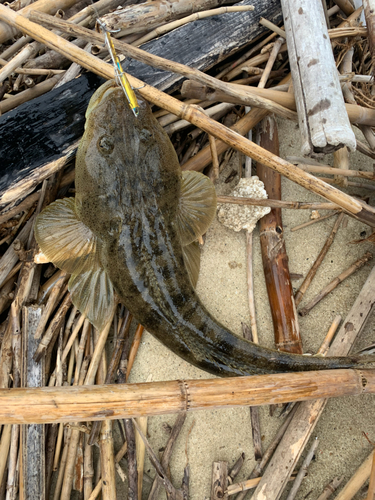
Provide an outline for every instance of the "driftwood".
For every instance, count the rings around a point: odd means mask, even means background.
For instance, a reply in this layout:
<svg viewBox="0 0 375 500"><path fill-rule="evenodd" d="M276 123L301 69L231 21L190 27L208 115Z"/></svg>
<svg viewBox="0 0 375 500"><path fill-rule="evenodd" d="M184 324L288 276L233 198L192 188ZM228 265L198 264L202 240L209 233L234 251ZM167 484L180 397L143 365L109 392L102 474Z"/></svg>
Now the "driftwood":
<svg viewBox="0 0 375 500"><path fill-rule="evenodd" d="M38 424L32 424L22 427L22 467L23 477L20 478L22 482L25 500L37 498L43 500L46 498L45 493L45 426ZM23 370L22 385L25 387L37 387L44 386L44 363L36 364L32 359L38 343L33 337L42 313L42 307L30 307L25 307L23 311Z"/></svg>
<svg viewBox="0 0 375 500"><path fill-rule="evenodd" d="M277 171L288 178L314 192L336 203L356 218L370 225L375 227L375 209L334 188L321 180L314 177L273 155L248 140L241 137L224 126L210 119L200 110L183 104L172 97L144 84L136 78L130 77L131 86L140 88L140 93L148 100L188 120L193 124L230 144L240 151L258 161L262 161L265 165ZM112 66L101 61L54 34L12 12L0 5L0 17L13 25L21 28L27 33L32 33L37 40L42 41L48 46L65 54L73 60L105 77L114 78L114 70Z"/></svg>
<svg viewBox="0 0 375 500"><path fill-rule="evenodd" d="M313 399L375 393L375 370L360 371L351 369L339 369L334 371L334 379L330 370L220 379L153 382L141 384L90 386L85 385L53 388L47 387L30 389L22 388L0 390L1 405L0 410L0 421L4 423L39 423L72 422L124 418L172 413L202 409L219 408L250 405L255 406Z"/></svg>
<svg viewBox="0 0 375 500"><path fill-rule="evenodd" d="M301 148L304 155L322 152L327 153L346 146L351 150L355 149L356 141L347 116L339 80L327 29L324 13L321 2L310 2L303 0L281 0L283 10L289 57L297 106L302 142Z"/></svg>

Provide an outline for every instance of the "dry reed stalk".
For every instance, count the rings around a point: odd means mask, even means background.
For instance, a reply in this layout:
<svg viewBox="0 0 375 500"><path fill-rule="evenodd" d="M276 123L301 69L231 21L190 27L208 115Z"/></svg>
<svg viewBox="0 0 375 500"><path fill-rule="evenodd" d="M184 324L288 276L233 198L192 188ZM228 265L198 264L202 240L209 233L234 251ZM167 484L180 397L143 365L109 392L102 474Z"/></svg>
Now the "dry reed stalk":
<svg viewBox="0 0 375 500"><path fill-rule="evenodd" d="M15 73L23 75L42 76L47 76L60 75L64 74L67 70L54 69L32 68L17 68L14 70L14 74ZM1 62L0 60L0 64L1 66Z"/></svg>
<svg viewBox="0 0 375 500"><path fill-rule="evenodd" d="M335 238L335 237L345 214L341 213L336 220L329 235L320 252L309 271L299 289L295 295L295 303L297 307L300 303L305 293L309 287L319 267L323 261Z"/></svg>
<svg viewBox="0 0 375 500"><path fill-rule="evenodd" d="M42 95L50 91L63 75L59 74L53 76L49 79L45 80L38 84L33 87L23 91L0 102L0 114L3 114L11 110L24 103Z"/></svg>
<svg viewBox="0 0 375 500"><path fill-rule="evenodd" d="M143 325L138 324L138 325L130 350L128 358L128 362L126 374L126 382L128 379L139 347L144 329Z"/></svg>
<svg viewBox="0 0 375 500"><path fill-rule="evenodd" d="M11 438L12 425L8 425L3 426L0 444L0 480L3 480L5 472L7 465L10 446Z"/></svg>
<svg viewBox="0 0 375 500"><path fill-rule="evenodd" d="M71 387L60 387L1 389L0 394L2 402L0 409L0 420L4 423L53 423L63 421L79 421L98 420L106 418L114 419L172 413L230 406L274 404L286 402L369 393L375 392L375 374L373 370L366 370L366 374L352 369L336 369L333 378L331 370L304 372L209 380L155 382L140 384L135 384ZM189 395L189 400L182 398L181 394Z"/></svg>
<svg viewBox="0 0 375 500"><path fill-rule="evenodd" d="M161 459L161 465L165 471L167 470L172 453L173 447L186 419L186 412L181 412L183 413L178 414L175 422L172 429L168 440L163 452ZM149 495L148 500L155 500L158 498L158 494L161 484L157 475L156 475L153 482Z"/></svg>
<svg viewBox="0 0 375 500"><path fill-rule="evenodd" d="M63 479L62 483L60 500L69 500L73 484L74 474L74 469L76 460L77 450L81 434L79 429L71 428L70 431L69 447L68 447L66 460ZM82 386L87 370L89 359L86 358L82 364L80 373L79 378L74 380L73 388L74 387ZM70 379L69 374L68 375L68 384Z"/></svg>
<svg viewBox="0 0 375 500"><path fill-rule="evenodd" d="M337 315L331 325L324 340L319 349L317 353L317 355L325 356L328 353L329 347L335 334L338 327L342 319L341 315Z"/></svg>
<svg viewBox="0 0 375 500"><path fill-rule="evenodd" d="M226 75L233 69L247 60L256 52L260 50L267 44L273 40L276 35L273 33L254 46L242 56L230 64L219 73L216 77L217 79L221 79L225 80Z"/></svg>
<svg viewBox="0 0 375 500"><path fill-rule="evenodd" d="M43 355L47 355L51 351L56 340L61 326L68 311L71 305L71 298L70 293L67 293L65 297L51 321L43 337L40 342L34 358L36 362L39 362Z"/></svg>
<svg viewBox="0 0 375 500"><path fill-rule="evenodd" d="M211 134L208 134L209 143L211 151L212 161L212 171L210 171L210 173L209 177L211 178L212 182L214 182L218 179L219 175L219 163L215 139Z"/></svg>
<svg viewBox="0 0 375 500"><path fill-rule="evenodd" d="M354 496L360 489L369 477L371 472L372 465L374 458L374 451L372 451L344 487L335 498L335 500L351 500Z"/></svg>
<svg viewBox="0 0 375 500"><path fill-rule="evenodd" d="M114 314L117 306L117 301L114 306L109 319L107 323L103 329L100 333L93 352L90 363L85 380L84 385L94 385L95 378L99 365L104 347L110 330Z"/></svg>
<svg viewBox="0 0 375 500"><path fill-rule="evenodd" d="M61 290L64 285L66 281L67 277L66 273L63 273L60 278L55 284L52 288L46 304L34 335L34 339L39 339L44 331L46 325L48 321L50 316L55 308L57 304L57 300L60 294Z"/></svg>
<svg viewBox="0 0 375 500"><path fill-rule="evenodd" d="M115 469L112 429L112 421L105 419L101 426L99 443L100 449L100 456L102 496L103 500L116 500ZM107 371L107 366L105 350L103 348L100 365L98 370L97 381L100 384L104 384L106 379Z"/></svg>
<svg viewBox="0 0 375 500"><path fill-rule="evenodd" d="M354 8L350 0L334 0L334 2L344 13L347 16L351 15L354 12Z"/></svg>
<svg viewBox="0 0 375 500"><path fill-rule="evenodd" d="M136 419L132 418L132 421L137 432L141 438L147 450L148 455L151 463L155 469L156 472L159 476L166 490L167 496L168 498L172 498L176 500L183 500L182 490L176 490L162 466L156 456L148 442L147 438L138 424Z"/></svg>
<svg viewBox="0 0 375 500"><path fill-rule="evenodd" d="M264 63L268 61L269 56L269 52L265 52L267 53L262 53L254 56L246 60L242 63L226 74L223 78L224 81L228 81L232 80L241 73L247 67L257 67ZM284 53L287 49L286 44L284 44L283 49Z"/></svg>
<svg viewBox="0 0 375 500"><path fill-rule="evenodd" d="M110 363L105 379L103 383L108 384L113 383L113 380L121 359L122 353L125 346L125 338L128 337L130 325L132 320L132 316L127 310L126 316L124 317L116 339L116 343L112 353L112 357ZM97 440L98 435L100 430L101 422L94 422L91 429L90 436L88 440L88 445L93 445Z"/></svg>
<svg viewBox="0 0 375 500"><path fill-rule="evenodd" d="M264 206L274 208L296 209L319 210L337 210L339 206L331 203L300 202L296 201L288 201L280 200L264 199L248 198L228 196L217 196L217 203L228 203L244 205L259 206Z"/></svg>
<svg viewBox="0 0 375 500"><path fill-rule="evenodd" d="M205 18L230 12L250 11L255 9L253 6L234 6L230 7L222 7L215 9L208 10L195 13L189 16L183 17L183 18L163 25L158 27L145 35L131 44L137 47L141 45L154 38L158 37L179 27L194 21Z"/></svg>
<svg viewBox="0 0 375 500"><path fill-rule="evenodd" d="M370 225L375 226L375 210L371 207L338 190L283 160L268 153L258 146L245 139L224 126L208 118L199 110L185 106L173 98L147 85L142 86L143 82L133 77L129 77L133 87L140 87L140 93L147 99L161 107L176 113L184 119L186 118L199 128L223 140L254 159L263 163L310 190L338 204L349 212L356 218ZM0 4L0 18L13 26L17 26L51 48L67 56L84 67L90 69L107 78L114 78L114 67L102 62L69 42L15 13L11 12Z"/></svg>
<svg viewBox="0 0 375 500"><path fill-rule="evenodd" d="M138 476L138 499L142 498L143 474L144 469L145 453L146 450L145 445L138 431L135 434L136 451L136 455ZM138 417L136 421L140 429L145 436L147 433L147 417Z"/></svg>
<svg viewBox="0 0 375 500"><path fill-rule="evenodd" d="M93 459L93 447L88 444L87 439L88 441L88 436L85 437L84 460L84 467L83 478L84 484L83 486L84 500L88 500L88 499L92 493L93 489L92 481L94 476Z"/></svg>
<svg viewBox="0 0 375 500"><path fill-rule="evenodd" d="M284 29L280 28L276 25L268 20L262 17L261 16L259 23L264 26L268 28L271 32L272 31L281 37L285 40L286 36L285 31Z"/></svg>
<svg viewBox="0 0 375 500"><path fill-rule="evenodd" d="M308 172L313 173L326 174L335 175L336 173L335 168L333 167L322 165L311 165L298 163L298 167ZM357 177L363 178L371 180L375 180L375 174L371 172L364 171L358 170L344 169L340 169L340 176Z"/></svg>
<svg viewBox="0 0 375 500"><path fill-rule="evenodd" d="M308 227L315 224L332 217L340 213L342 211L336 211L331 213L324 216L317 217L317 218L293 227L289 229L292 232Z"/></svg>
<svg viewBox="0 0 375 500"><path fill-rule="evenodd" d="M317 294L315 298L310 301L306 306L299 311L300 316L304 316L310 312L312 308L316 305L326 296L332 291L344 280L364 265L373 258L372 254L370 252L366 252L365 254L348 268L339 275L333 280Z"/></svg>
<svg viewBox="0 0 375 500"><path fill-rule="evenodd" d="M0 83L4 82L14 71L18 66L23 64L26 60L32 57L42 48L42 44L36 42L32 42L32 43L23 48L15 57L5 64L0 70Z"/></svg>
<svg viewBox="0 0 375 500"><path fill-rule="evenodd" d="M64 274L64 271L60 270L56 270L48 280L42 285L40 287L37 299L38 303L40 303L44 302L53 288L55 284L59 282L61 278ZM34 260L38 263L39 258L39 254L38 253Z"/></svg>
<svg viewBox="0 0 375 500"><path fill-rule="evenodd" d="M60 495L63 483L64 475L68 454L70 440L72 429L67 428L65 433L64 446L62 455L59 466L59 470L56 482L53 500L60 500Z"/></svg>
<svg viewBox="0 0 375 500"><path fill-rule="evenodd" d="M222 116L232 109L236 105L229 103L221 103L211 107L205 111L206 116L212 119L218 120ZM164 127L165 132L170 135L187 127L191 126L190 120L181 120L175 121ZM205 103L208 105L211 103Z"/></svg>
<svg viewBox="0 0 375 500"><path fill-rule="evenodd" d="M15 500L17 492L18 486L18 476L17 472L18 454L18 444L20 432L20 425L12 425L11 435L9 456L8 469L8 475L6 489L6 500Z"/></svg>

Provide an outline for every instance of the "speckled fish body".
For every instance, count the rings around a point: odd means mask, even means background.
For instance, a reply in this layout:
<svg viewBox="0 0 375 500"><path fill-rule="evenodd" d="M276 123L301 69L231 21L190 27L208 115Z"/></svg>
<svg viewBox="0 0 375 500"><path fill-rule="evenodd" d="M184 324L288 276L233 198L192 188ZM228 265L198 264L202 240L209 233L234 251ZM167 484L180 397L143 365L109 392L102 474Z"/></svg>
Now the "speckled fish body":
<svg viewBox="0 0 375 500"><path fill-rule="evenodd" d="M77 157L76 180L78 215L97 237L101 245L100 259L121 300L138 321L167 347L190 363L215 375L226 376L341 368L375 368L374 357L317 358L294 355L260 347L237 336L214 319L200 301L190 281L184 264L176 218L179 207L181 176L178 160L169 138L154 118L148 105L139 98L139 117L135 118L129 108L121 90L106 83L90 105L85 132Z"/></svg>

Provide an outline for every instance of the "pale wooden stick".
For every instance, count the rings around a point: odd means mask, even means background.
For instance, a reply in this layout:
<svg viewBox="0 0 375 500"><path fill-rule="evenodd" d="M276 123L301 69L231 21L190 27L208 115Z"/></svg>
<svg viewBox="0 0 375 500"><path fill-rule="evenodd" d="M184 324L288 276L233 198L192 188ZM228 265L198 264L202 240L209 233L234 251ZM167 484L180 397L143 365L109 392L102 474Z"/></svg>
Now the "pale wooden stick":
<svg viewBox="0 0 375 500"><path fill-rule="evenodd" d="M253 6L234 6L230 7L222 7L215 9L208 10L195 13L191 15L175 21L162 25L133 42L132 45L139 46L154 38L158 37L183 25L187 24L196 20L230 12L250 11L255 9Z"/></svg>
<svg viewBox="0 0 375 500"><path fill-rule="evenodd" d="M295 303L297 307L301 301L306 291L309 287L318 269L331 246L343 219L344 214L340 214L334 224L330 233L319 254L309 271L299 289L295 295Z"/></svg>
<svg viewBox="0 0 375 500"><path fill-rule="evenodd" d="M310 301L304 308L299 311L300 316L305 316L316 305L325 297L344 280L364 265L373 258L372 253L366 252L363 256L354 263L351 266L341 273L317 294L315 298Z"/></svg>
<svg viewBox="0 0 375 500"><path fill-rule="evenodd" d="M37 42L33 42L27 46L20 52L10 61L5 64L0 70L0 84L7 79L13 72L18 66L23 64L26 60L30 58L40 50L43 45Z"/></svg>
<svg viewBox="0 0 375 500"><path fill-rule="evenodd" d="M130 82L133 87L141 87L140 92L145 98L158 105L178 114L183 118L188 118L195 125L223 140L235 144L237 149L270 167L312 191L340 204L341 207L347 209L352 215L366 223L375 226L375 210L332 187L269 153L220 124L208 118L198 110L193 110L188 107L182 107L181 103L153 88L143 84L140 80L130 77ZM106 64L58 36L42 28L27 20L18 14L11 12L0 4L0 18L12 25L20 27L24 31L31 34L39 41L75 60L85 67L91 69L105 77L114 78L114 71L113 66ZM140 50L133 47L132 50Z"/></svg>
<svg viewBox="0 0 375 500"><path fill-rule="evenodd" d="M324 216L322 216L299 225L290 228L290 231L293 232L320 222L336 215L340 212L338 210L337 212L333 212Z"/></svg>
<svg viewBox="0 0 375 500"><path fill-rule="evenodd" d="M132 345L129 354L127 367L126 374L126 382L128 379L139 347L144 329L145 328L141 325L139 323L132 343Z"/></svg>
<svg viewBox="0 0 375 500"><path fill-rule="evenodd" d="M317 210L337 210L338 206L334 204L330 203L301 202L295 201L273 200L267 199L245 198L241 197L225 196L217 196L217 203L228 203L244 205L261 206L265 206L273 208L298 209Z"/></svg>
<svg viewBox="0 0 375 500"><path fill-rule="evenodd" d="M335 498L335 500L351 500L354 496L360 489L369 477L371 472L372 465L374 458L374 451L372 451L358 469L352 477L344 487Z"/></svg>
<svg viewBox="0 0 375 500"><path fill-rule="evenodd" d="M12 425L7 424L3 427L0 444L0 480L4 479L4 475L7 464L10 446Z"/></svg>
<svg viewBox="0 0 375 500"><path fill-rule="evenodd" d="M333 167L322 165L311 165L298 163L298 167L308 172L314 173L335 175L336 173L335 168ZM371 180L375 180L375 174L371 172L357 170L345 169L340 169L340 176L357 177L363 178Z"/></svg>
<svg viewBox="0 0 375 500"><path fill-rule="evenodd" d="M299 470L295 480L286 500L294 500L299 488L306 473L309 465L315 453L317 447L319 443L319 441L316 437L312 445Z"/></svg>

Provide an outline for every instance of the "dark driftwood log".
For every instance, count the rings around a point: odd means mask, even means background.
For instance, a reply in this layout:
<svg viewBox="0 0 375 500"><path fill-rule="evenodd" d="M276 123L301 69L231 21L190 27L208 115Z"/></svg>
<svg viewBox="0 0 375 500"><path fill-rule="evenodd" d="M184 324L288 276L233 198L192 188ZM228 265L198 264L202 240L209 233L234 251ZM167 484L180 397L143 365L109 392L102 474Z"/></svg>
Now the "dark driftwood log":
<svg viewBox="0 0 375 500"><path fill-rule="evenodd" d="M30 102L24 104L0 117L0 135L2 139L0 147L0 155L4 159L0 168L0 196L10 187L29 176L36 169L63 156L66 149L83 134L84 114L90 97L103 80L93 75L89 74L72 81ZM260 17L265 17L276 24L281 21L282 16L279 0L258 0L255 4L255 11L230 13L190 23L142 46L146 51L205 71L229 55L247 44L265 30L259 23ZM183 78L179 75L152 68L136 61L125 61L124 69L133 75L162 90L170 90L178 85ZM240 4L252 4L251 0L246 0Z"/></svg>

